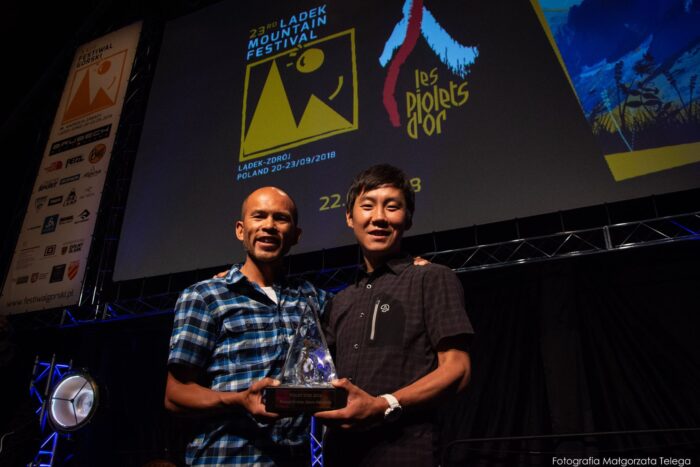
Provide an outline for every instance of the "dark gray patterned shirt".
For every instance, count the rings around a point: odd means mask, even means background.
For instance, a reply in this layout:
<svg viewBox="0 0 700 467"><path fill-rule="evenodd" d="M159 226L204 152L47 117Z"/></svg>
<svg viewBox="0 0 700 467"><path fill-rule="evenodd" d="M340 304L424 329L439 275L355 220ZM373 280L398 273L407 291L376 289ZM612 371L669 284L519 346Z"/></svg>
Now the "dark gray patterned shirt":
<svg viewBox="0 0 700 467"><path fill-rule="evenodd" d="M473 334L473 329L465 311L463 289L454 272L443 266L433 264L414 266L411 256L401 256L391 260L370 274L362 271L356 281L337 295L327 307L324 317L324 330L329 346L333 352L338 375L348 379L373 396L397 391L437 368L437 347L441 340L449 337ZM431 465L433 461L435 434L432 411L406 411L399 422L361 433L330 431L327 435L325 454L327 465Z"/></svg>

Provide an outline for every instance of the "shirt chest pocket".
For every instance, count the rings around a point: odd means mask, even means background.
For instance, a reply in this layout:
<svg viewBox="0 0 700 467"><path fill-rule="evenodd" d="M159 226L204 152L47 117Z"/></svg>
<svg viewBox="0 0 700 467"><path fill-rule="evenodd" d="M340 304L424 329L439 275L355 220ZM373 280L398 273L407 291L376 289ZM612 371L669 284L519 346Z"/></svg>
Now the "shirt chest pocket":
<svg viewBox="0 0 700 467"><path fill-rule="evenodd" d="M221 339L223 351L231 361L239 365L255 365L276 358L282 339L280 328L273 317L268 318L244 319L240 317L229 317L224 319Z"/></svg>
<svg viewBox="0 0 700 467"><path fill-rule="evenodd" d="M369 311L368 342L369 346L400 347L404 347L404 336L406 324L406 316L402 304L395 300L389 298L377 297L373 302Z"/></svg>

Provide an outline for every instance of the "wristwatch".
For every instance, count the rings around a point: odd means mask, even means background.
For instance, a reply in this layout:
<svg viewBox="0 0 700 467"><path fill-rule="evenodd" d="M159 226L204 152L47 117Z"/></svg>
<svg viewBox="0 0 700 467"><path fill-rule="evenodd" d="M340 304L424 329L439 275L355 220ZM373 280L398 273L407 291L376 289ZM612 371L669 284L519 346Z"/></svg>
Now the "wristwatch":
<svg viewBox="0 0 700 467"><path fill-rule="evenodd" d="M391 394L384 394L379 397L384 398L389 404L389 408L386 409L384 416L385 421L390 422L396 421L400 416L402 411L402 407L396 397Z"/></svg>

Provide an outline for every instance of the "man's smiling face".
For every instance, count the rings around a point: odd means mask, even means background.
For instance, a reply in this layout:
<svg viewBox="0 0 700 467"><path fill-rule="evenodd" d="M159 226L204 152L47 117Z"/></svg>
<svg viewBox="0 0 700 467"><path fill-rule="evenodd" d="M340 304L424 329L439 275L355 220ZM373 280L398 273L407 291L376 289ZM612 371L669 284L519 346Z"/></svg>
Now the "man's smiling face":
<svg viewBox="0 0 700 467"><path fill-rule="evenodd" d="M356 198L352 209L346 216L347 225L352 228L356 238L366 258L382 258L399 252L404 231L411 227L404 194L402 190L393 186L383 185L375 189L368 191L364 191Z"/></svg>
<svg viewBox="0 0 700 467"><path fill-rule="evenodd" d="M295 214L296 208L292 200L281 190L271 187L266 187L255 191L245 201L242 212L242 219L236 223L236 236L241 241L248 255L252 260L262 262L274 262L280 260L298 240L301 232L295 222Z"/></svg>

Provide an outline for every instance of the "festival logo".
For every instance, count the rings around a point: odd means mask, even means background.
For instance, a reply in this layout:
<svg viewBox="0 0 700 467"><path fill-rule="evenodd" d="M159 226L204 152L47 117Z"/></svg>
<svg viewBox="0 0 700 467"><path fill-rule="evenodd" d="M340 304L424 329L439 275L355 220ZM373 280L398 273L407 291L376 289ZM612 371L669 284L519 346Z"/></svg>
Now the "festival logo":
<svg viewBox="0 0 700 467"><path fill-rule="evenodd" d="M436 66L430 69L414 69L411 78L412 90L405 93L405 125L408 136L413 139L442 133L444 123L448 116L448 112L465 104L469 96L466 79L470 67L476 60L479 54L478 47L463 45L451 37L427 8L423 6L423 0L406 0L403 7L403 17L395 26L379 58L380 65L387 69L383 90L383 103L392 126L399 128L402 124L398 103L395 96L401 68L413 51L418 41L422 38L442 64L449 80L442 79L441 72Z"/></svg>
<svg viewBox="0 0 700 467"><path fill-rule="evenodd" d="M298 45L292 49L250 64L246 67L240 153L238 158L241 162L358 129L358 101L354 28L339 33Z"/></svg>
<svg viewBox="0 0 700 467"><path fill-rule="evenodd" d="M93 51L81 60L88 63L76 71L70 88L68 104L62 120L62 124L108 108L115 105L122 80L127 54L126 50L102 58L103 53L111 49L111 45L102 50ZM99 57L98 59L93 61L93 57ZM93 53L99 51L99 54Z"/></svg>

